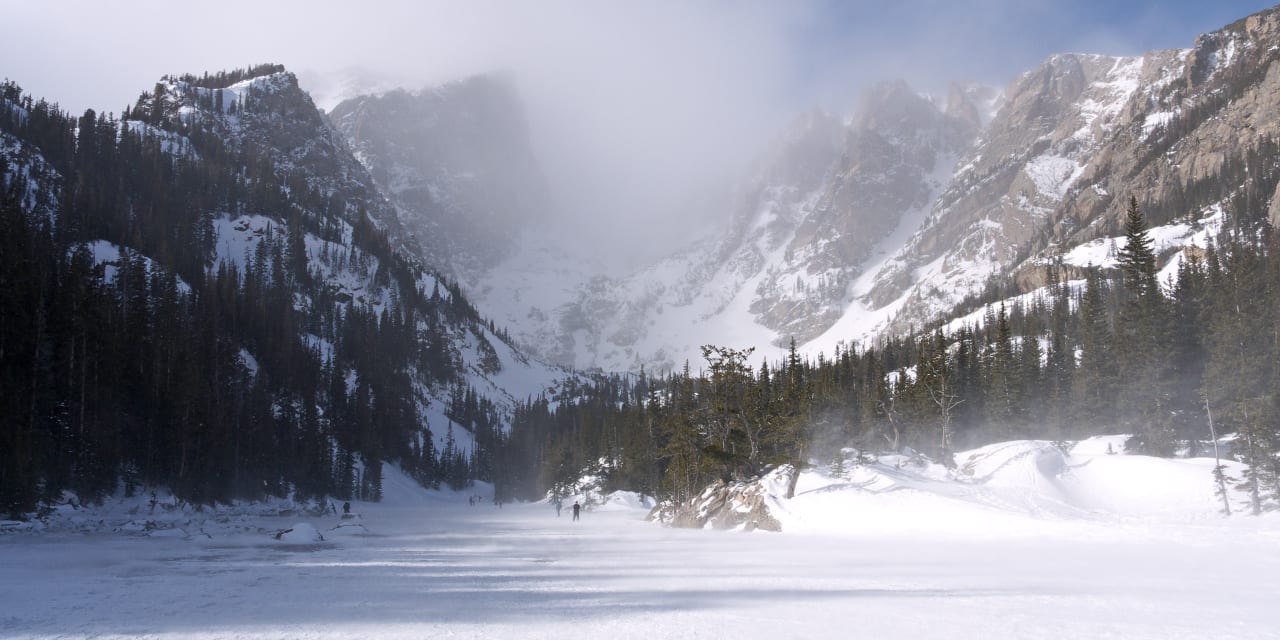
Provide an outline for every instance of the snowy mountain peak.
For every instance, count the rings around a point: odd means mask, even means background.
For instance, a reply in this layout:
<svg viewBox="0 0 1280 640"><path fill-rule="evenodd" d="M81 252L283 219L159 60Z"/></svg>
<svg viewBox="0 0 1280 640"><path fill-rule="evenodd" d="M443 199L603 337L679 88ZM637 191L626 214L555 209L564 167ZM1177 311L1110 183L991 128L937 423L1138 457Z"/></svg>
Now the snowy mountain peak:
<svg viewBox="0 0 1280 640"><path fill-rule="evenodd" d="M1002 102L1004 93L993 87L984 84L969 82L955 82L949 88L944 114L957 119L976 129L986 126L995 116Z"/></svg>
<svg viewBox="0 0 1280 640"><path fill-rule="evenodd" d="M418 91L397 90L345 100L329 113L329 120L347 137L356 154L394 206L405 225L422 245L427 261L472 287L492 266L514 254L522 230L546 219L552 209L545 179L529 145L529 132L522 105L510 78L501 74L482 75Z"/></svg>
<svg viewBox="0 0 1280 640"><path fill-rule="evenodd" d="M1270 9L1202 36L1190 48L1124 56L1071 53L1052 55L1002 88L956 82L943 97L926 98L901 79L878 83L865 90L850 113L803 112L773 140L721 205L729 222L717 236L626 277L605 277L524 229L548 203L520 125L520 104L497 88L460 86L356 100L332 116L405 218L415 220L416 232L476 296L484 313L511 327L533 350L564 364L618 369L678 367L685 359L698 362L700 344L781 345L793 338L811 353L925 327L1000 282L1017 293L1043 284L1045 258L1116 232L1124 199L1137 194L1154 225L1222 204L1242 182L1233 174L1253 149L1280 136L1280 97L1266 71L1280 55L1280 12ZM531 274L556 273L554 288L533 283ZM509 131L501 144L485 137L484 128ZM481 183L500 186L480 196L472 187ZM384 108L393 102L404 107L395 114ZM493 194L522 194L513 201Z"/></svg>

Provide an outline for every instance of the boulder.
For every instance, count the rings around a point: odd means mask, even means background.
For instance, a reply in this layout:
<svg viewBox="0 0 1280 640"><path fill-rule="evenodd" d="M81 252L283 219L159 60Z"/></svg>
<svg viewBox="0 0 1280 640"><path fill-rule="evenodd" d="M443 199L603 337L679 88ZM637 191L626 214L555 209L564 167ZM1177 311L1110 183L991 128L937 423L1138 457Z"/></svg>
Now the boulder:
<svg viewBox="0 0 1280 640"><path fill-rule="evenodd" d="M658 503L647 517L671 527L729 529L781 531L781 524L770 510L779 501L793 496L798 474L793 465L783 465L759 477L744 481L717 481L706 488L697 496L683 503L668 500Z"/></svg>

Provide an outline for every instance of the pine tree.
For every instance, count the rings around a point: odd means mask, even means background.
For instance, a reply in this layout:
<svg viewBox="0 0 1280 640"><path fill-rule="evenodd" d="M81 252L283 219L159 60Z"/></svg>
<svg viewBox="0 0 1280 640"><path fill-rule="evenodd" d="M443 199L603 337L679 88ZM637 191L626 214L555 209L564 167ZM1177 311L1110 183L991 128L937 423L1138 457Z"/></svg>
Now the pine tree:
<svg viewBox="0 0 1280 640"><path fill-rule="evenodd" d="M1209 356L1205 365L1203 395L1225 427L1236 432L1242 445L1241 460L1247 465L1238 486L1247 496L1251 513L1255 514L1277 507L1277 486L1280 480L1276 467L1276 455L1280 448L1280 435L1275 425L1280 416L1276 410L1276 349L1274 324L1259 323L1258 318L1267 317L1273 308L1269 298L1276 285L1267 283L1264 255L1237 236L1209 257L1209 290L1213 292L1211 324L1207 342Z"/></svg>
<svg viewBox="0 0 1280 640"><path fill-rule="evenodd" d="M989 358L986 406L988 410L988 418L995 428L1001 430L1006 438L1014 437L1021 418L1020 364L1014 351L1012 333L1006 309L1002 302L995 322L996 330L995 341Z"/></svg>
<svg viewBox="0 0 1280 640"><path fill-rule="evenodd" d="M1171 418L1172 394L1170 390L1168 340L1169 325L1166 303L1157 279L1156 260L1144 217L1138 206L1136 197L1131 196L1126 213L1126 243L1119 253L1118 260L1123 276L1124 298L1116 325L1117 351L1120 361L1122 406L1129 408L1134 435L1127 447L1131 450L1161 456L1171 456L1175 449L1176 441Z"/></svg>
<svg viewBox="0 0 1280 640"><path fill-rule="evenodd" d="M1113 344L1113 335L1108 317L1104 282L1095 267L1087 271L1085 290L1080 304L1081 344L1080 364L1072 381L1076 421L1092 428L1104 427L1103 420L1114 420L1115 410L1115 390L1118 373Z"/></svg>
<svg viewBox="0 0 1280 640"><path fill-rule="evenodd" d="M1125 234L1125 243L1118 253L1117 260L1124 276L1124 284L1129 294L1138 298L1159 293L1159 284L1156 278L1156 259L1144 216L1138 204L1136 196L1131 196L1126 210L1124 230Z"/></svg>

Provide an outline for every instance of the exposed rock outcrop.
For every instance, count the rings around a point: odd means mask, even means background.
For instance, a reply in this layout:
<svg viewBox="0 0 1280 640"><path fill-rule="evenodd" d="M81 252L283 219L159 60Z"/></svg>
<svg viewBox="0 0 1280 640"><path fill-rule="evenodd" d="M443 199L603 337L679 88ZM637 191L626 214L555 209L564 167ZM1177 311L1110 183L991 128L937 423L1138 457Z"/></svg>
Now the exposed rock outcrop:
<svg viewBox="0 0 1280 640"><path fill-rule="evenodd" d="M1235 198L1280 225L1280 207L1272 184L1258 185L1259 163L1270 162L1280 130L1280 8L1271 8L1201 36L1190 47L1127 57L1084 54L1055 54L1002 89L957 84L944 99L920 95L898 80L870 87L848 117L815 110L803 114L760 155L731 197L710 206L725 211L726 227L668 258L624 276L608 275L527 239L540 197L528 178L538 172L525 147L523 123L502 113L516 104L499 85L461 85L423 94L392 94L339 107L332 116L402 212L415 208L427 217L403 216L428 253L446 255L430 263L492 268L489 280L460 279L485 316L495 317L538 355L580 368L673 370L686 360L697 363L700 345L733 340L741 346L784 346L792 339L809 353L918 330L944 317L999 278L1022 292L1045 284L1047 261L1094 240L1119 235L1125 202L1135 194L1152 226L1199 219ZM1079 278L1083 264L1067 266L1057 274ZM522 198L492 200L504 193L526 194Z"/></svg>
<svg viewBox="0 0 1280 640"><path fill-rule="evenodd" d="M696 497L684 503L665 501L654 507L647 517L672 527L729 529L781 531L782 526L771 510L782 499L788 499L793 496L799 472L791 465L782 465L761 477L746 481L716 481Z"/></svg>

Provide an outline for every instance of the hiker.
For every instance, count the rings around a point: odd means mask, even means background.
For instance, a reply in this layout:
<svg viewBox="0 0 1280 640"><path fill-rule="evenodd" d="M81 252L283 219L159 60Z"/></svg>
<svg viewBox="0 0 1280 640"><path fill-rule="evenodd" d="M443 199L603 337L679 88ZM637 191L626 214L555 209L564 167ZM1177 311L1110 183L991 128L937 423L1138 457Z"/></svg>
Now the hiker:
<svg viewBox="0 0 1280 640"><path fill-rule="evenodd" d="M562 500L557 496L554 500L554 506L556 511L557 517L560 517L562 508Z"/></svg>
<svg viewBox="0 0 1280 640"><path fill-rule="evenodd" d="M580 513L581 506L576 500L572 507L573 516L572 519L574 521L578 521Z"/></svg>

